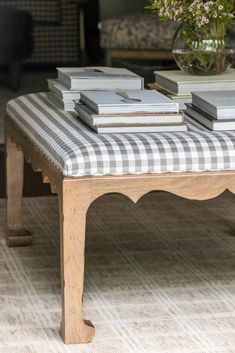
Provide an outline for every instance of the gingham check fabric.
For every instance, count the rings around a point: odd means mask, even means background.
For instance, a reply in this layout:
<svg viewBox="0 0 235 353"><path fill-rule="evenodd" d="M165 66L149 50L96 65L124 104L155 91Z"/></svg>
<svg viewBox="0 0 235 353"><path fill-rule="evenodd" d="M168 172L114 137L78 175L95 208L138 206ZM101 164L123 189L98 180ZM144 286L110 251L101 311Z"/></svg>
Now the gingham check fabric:
<svg viewBox="0 0 235 353"><path fill-rule="evenodd" d="M33 17L35 21L40 22L44 22L46 21L51 22L55 22L60 20L60 0L0 0L0 6L9 6L29 11Z"/></svg>
<svg viewBox="0 0 235 353"><path fill-rule="evenodd" d="M175 172L207 171L218 170L235 170L235 131L212 132L190 119L188 122L189 132L167 133L141 133L119 134L97 134L83 123L77 116L75 112L65 112L57 108L49 98L48 93L39 93L20 97L10 101L7 106L8 115L28 137L54 164L64 176L86 176L152 173Z"/></svg>

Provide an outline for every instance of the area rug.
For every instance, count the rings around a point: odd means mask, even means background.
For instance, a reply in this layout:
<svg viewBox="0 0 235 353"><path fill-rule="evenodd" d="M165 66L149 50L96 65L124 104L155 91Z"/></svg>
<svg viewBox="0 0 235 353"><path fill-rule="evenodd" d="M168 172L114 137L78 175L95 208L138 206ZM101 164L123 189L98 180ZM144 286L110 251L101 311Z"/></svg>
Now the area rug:
<svg viewBox="0 0 235 353"><path fill-rule="evenodd" d="M185 200L167 193L154 192L145 196L136 205L123 196L112 194L103 197L94 202L88 212L87 227L86 262L84 305L84 316L92 321L96 328L96 335L90 344L65 346L59 337L60 305L59 237L57 197L28 198L24 200L24 225L34 233L34 241L32 247L20 248L7 248L4 241L5 205L4 199L0 203L0 353L140 353L216 353L235 353L235 196L227 192L215 199L201 202Z"/></svg>

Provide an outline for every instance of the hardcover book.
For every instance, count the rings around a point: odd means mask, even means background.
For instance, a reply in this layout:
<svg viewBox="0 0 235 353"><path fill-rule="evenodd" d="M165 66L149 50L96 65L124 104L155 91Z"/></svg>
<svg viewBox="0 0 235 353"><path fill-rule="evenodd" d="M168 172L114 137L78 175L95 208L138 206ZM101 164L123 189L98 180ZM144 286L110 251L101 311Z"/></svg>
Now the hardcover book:
<svg viewBox="0 0 235 353"><path fill-rule="evenodd" d="M191 103L192 101L192 97L191 93L187 95L178 95L167 90L155 82L151 83L149 83L148 86L151 90L152 89L156 90L165 95L171 99L179 104L179 109L182 110L186 109L186 103Z"/></svg>
<svg viewBox="0 0 235 353"><path fill-rule="evenodd" d="M184 118L182 114L172 113L163 113L158 114L152 113L144 114L140 113L130 114L97 114L87 106L81 103L77 102L75 104L75 109L78 113L80 117L85 119L94 125L98 126L103 124L112 126L114 123L119 125L124 124L180 124L184 122Z"/></svg>
<svg viewBox="0 0 235 353"><path fill-rule="evenodd" d="M127 89L143 89L144 85L143 78L129 70L125 68L99 67L57 67L58 73L58 80L65 86L69 89L86 90L90 90Z"/></svg>
<svg viewBox="0 0 235 353"><path fill-rule="evenodd" d="M208 113L217 119L235 119L235 90L231 91L217 91L213 92L209 91L203 92L192 92L192 104L195 106Z"/></svg>
<svg viewBox="0 0 235 353"><path fill-rule="evenodd" d="M81 92L81 101L89 107L98 114L135 113L139 112L146 113L161 113L165 112L170 113L179 113L179 107L178 103L174 102L169 98L159 92L151 90L129 90L127 91L87 91Z"/></svg>
<svg viewBox="0 0 235 353"><path fill-rule="evenodd" d="M56 79L49 79L47 80L48 84L48 89L55 94L61 99L68 100L66 101L78 100L80 97L80 91L76 90L69 90L61 83Z"/></svg>
<svg viewBox="0 0 235 353"><path fill-rule="evenodd" d="M185 123L179 124L166 125L144 124L140 124L136 125L134 124L118 125L118 124L110 126L111 125L97 125L97 126L90 123L90 122L83 118L80 119L98 133L141 133L168 132L186 132L187 130L187 126Z"/></svg>
<svg viewBox="0 0 235 353"><path fill-rule="evenodd" d="M54 92L50 92L48 96L54 103L55 104L61 109L65 110L66 111L74 111L75 109L75 102L73 100L71 101L64 100L59 98Z"/></svg>
<svg viewBox="0 0 235 353"><path fill-rule="evenodd" d="M155 71L155 82L163 88L175 94L180 95L187 95L194 91L202 91L231 90L235 89L235 69L231 69L220 75L210 76L196 76L187 74L180 70Z"/></svg>
<svg viewBox="0 0 235 353"><path fill-rule="evenodd" d="M186 108L186 113L194 119L211 130L217 131L230 130L235 130L235 117L234 115L234 120L219 120L197 109L191 104L186 104L187 110Z"/></svg>

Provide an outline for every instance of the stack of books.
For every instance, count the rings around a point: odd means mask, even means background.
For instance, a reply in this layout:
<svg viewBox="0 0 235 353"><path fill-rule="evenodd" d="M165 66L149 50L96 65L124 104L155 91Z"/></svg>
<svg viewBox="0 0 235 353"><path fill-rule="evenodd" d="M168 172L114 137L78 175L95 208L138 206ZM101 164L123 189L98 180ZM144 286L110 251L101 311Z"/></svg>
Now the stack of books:
<svg viewBox="0 0 235 353"><path fill-rule="evenodd" d="M150 90L117 90L115 91L87 91L81 92L80 101L76 103L75 108L80 119L98 133L112 133L153 132L187 131L187 128L184 117L179 111L179 105L159 92Z"/></svg>
<svg viewBox="0 0 235 353"><path fill-rule="evenodd" d="M205 126L211 130L221 131L222 130L235 130L235 89L230 91L218 91L196 92L192 92L192 104L186 104L186 114Z"/></svg>
<svg viewBox="0 0 235 353"><path fill-rule="evenodd" d="M57 79L48 79L48 87L51 99L61 108L68 111L75 109L75 100L80 100L80 92L86 90L115 90L144 89L144 82L143 78L127 69L123 68L99 67L57 67L58 76Z"/></svg>
<svg viewBox="0 0 235 353"><path fill-rule="evenodd" d="M210 76L200 76L190 75L179 70L155 71L155 82L149 85L150 88L158 90L162 93L166 95L173 100L179 103L180 109L185 109L185 103L192 103L192 91L214 91L221 90L219 91L230 90L235 89L235 69L231 69L220 75Z"/></svg>
<svg viewBox="0 0 235 353"><path fill-rule="evenodd" d="M74 110L75 106L75 105L74 101L80 98L80 91L78 90L73 90L69 89L65 86L57 79L48 79L48 88L50 92L50 97L58 106L66 111L70 111Z"/></svg>

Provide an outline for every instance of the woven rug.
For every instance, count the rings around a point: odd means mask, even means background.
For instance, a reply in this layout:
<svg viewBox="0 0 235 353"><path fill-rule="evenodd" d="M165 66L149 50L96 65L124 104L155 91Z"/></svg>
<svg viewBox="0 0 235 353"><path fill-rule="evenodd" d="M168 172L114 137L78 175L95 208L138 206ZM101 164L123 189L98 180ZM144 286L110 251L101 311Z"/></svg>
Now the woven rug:
<svg viewBox="0 0 235 353"><path fill-rule="evenodd" d="M96 334L91 344L65 346L59 337L60 303L59 245L58 206L56 197L29 198L24 200L24 225L34 233L34 244L29 248L7 248L4 243L4 199L0 203L0 353L123 353L173 353L200 353L217 352L235 353L235 196L227 192L215 199L201 202L185 200L166 193L150 193L140 200L136 205L123 196L111 194L97 200L88 211L86 255L86 274L84 302L84 316L92 321L96 328Z"/></svg>

